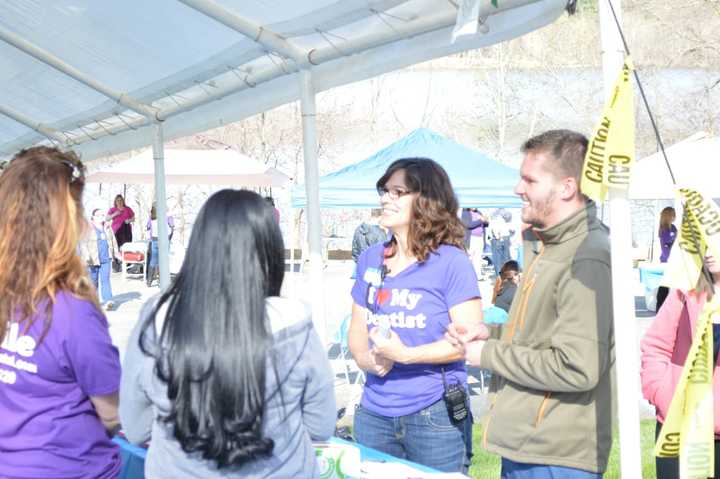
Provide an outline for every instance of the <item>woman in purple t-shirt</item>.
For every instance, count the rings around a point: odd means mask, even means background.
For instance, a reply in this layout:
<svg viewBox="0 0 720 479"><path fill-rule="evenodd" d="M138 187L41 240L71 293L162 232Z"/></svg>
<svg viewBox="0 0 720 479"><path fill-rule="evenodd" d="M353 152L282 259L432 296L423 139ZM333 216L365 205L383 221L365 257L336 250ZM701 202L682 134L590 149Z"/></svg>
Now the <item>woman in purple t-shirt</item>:
<svg viewBox="0 0 720 479"><path fill-rule="evenodd" d="M674 207L666 207L661 211L660 220L660 224L658 232L661 249L660 263L665 263L668 261L671 249L677 236L677 229L673 223L676 218L676 213ZM664 286L659 286L656 295L656 311L659 311L662 305L667 297L670 289Z"/></svg>
<svg viewBox="0 0 720 479"><path fill-rule="evenodd" d="M74 153L46 147L34 147L17 153L0 176L0 324L0 478L65 478L110 479L118 476L122 464L118 449L109 437L119 425L117 408L120 373L118 351L111 343L107 321L99 308L96 294L76 249L84 222L81 198L84 185L84 167Z"/></svg>
<svg viewBox="0 0 720 479"><path fill-rule="evenodd" d="M660 224L658 232L660 242L661 250L660 262L665 263L668 261L669 255L677 235L677 229L673 223L676 218L676 213L674 207L665 207L662 211L660 217Z"/></svg>
<svg viewBox="0 0 720 479"><path fill-rule="evenodd" d="M361 403L356 412L354 426L355 438L363 445L446 472L467 472L471 451L471 419L466 396L466 371L462 355L442 338L450 322L461 323L465 328L482 329L482 310L476 274L464 249L464 227L457 215L458 203L446 172L434 161L422 158L396 160L376 183L383 211L380 224L392 231L392 240L369 247L358 260L356 281L351 292L354 302L348 340L351 352L359 367L368 373Z"/></svg>

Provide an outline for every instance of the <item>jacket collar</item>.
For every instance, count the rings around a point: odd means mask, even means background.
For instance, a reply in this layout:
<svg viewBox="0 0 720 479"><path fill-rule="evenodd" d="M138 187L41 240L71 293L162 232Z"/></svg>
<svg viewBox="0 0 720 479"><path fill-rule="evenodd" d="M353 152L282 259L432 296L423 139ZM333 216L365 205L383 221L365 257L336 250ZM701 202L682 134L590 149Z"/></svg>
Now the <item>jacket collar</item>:
<svg viewBox="0 0 720 479"><path fill-rule="evenodd" d="M597 209L594 201L588 200L585 206L558 224L548 228L542 229L533 229L537 235L544 244L558 244L580 235L587 234L591 229L595 229L600 223L596 214Z"/></svg>

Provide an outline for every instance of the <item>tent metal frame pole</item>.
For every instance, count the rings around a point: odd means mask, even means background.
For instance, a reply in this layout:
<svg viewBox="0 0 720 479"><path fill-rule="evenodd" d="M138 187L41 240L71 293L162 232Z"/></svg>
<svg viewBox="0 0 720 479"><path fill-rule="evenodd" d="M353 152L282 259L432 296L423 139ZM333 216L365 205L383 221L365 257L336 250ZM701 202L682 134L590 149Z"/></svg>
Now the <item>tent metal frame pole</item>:
<svg viewBox="0 0 720 479"><path fill-rule="evenodd" d="M153 140L153 149L155 192L155 203L156 207L158 231L153 232L158 236L158 253L160 276L160 289L164 290L170 285L169 262L169 245L166 200L166 186L164 162L164 149L163 128L162 123L155 124L155 134Z"/></svg>
<svg viewBox="0 0 720 479"><path fill-rule="evenodd" d="M44 125L11 108L0 105L0 114L1 114L43 135L49 139L58 142L64 146L68 145L70 143L69 138L64 137L59 131Z"/></svg>
<svg viewBox="0 0 720 479"><path fill-rule="evenodd" d="M182 3L191 8L204 14L209 17L238 32L264 47L268 50L282 55L294 61L299 66L307 63L307 53L302 50L277 33L267 28L240 16L212 0L178 0Z"/></svg>
<svg viewBox="0 0 720 479"><path fill-rule="evenodd" d="M323 343L327 345L327 327L324 301L322 243L321 231L322 227L319 200L319 172L317 154L316 112L315 91L313 84L311 71L302 69L299 73L301 114L302 121L305 182L307 201L307 216L310 265L310 282L313 320Z"/></svg>
<svg viewBox="0 0 720 479"><path fill-rule="evenodd" d="M163 128L157 115L158 109L137 101L125 93L117 91L99 82L47 51L27 41L18 35L0 27L0 39L24 52L61 73L76 80L93 90L111 99L143 116L143 122L148 121L156 124L156 130L153 145L155 172L156 206L158 221L158 226L160 285L162 289L166 288L170 283L168 254L169 250L165 185L163 139ZM63 144L67 144L67 140L61 140ZM20 118L10 117L17 121ZM106 130L106 134L111 133Z"/></svg>
<svg viewBox="0 0 720 479"><path fill-rule="evenodd" d="M626 191L610 189L609 210L613 309L617 407L620 449L620 466L622 478L641 478L640 418L639 413L640 389L639 354L637 342L637 327L634 312L634 300L631 295L632 287L631 228L629 203ZM615 81L620 72L624 57L624 49L610 10L610 3L620 19L621 4L620 0L600 0L599 11L605 99L608 99L612 93ZM618 373L621 366L622 374Z"/></svg>
<svg viewBox="0 0 720 479"><path fill-rule="evenodd" d="M343 57L353 55L369 49L376 48L404 38L409 38L452 26L456 21L456 12L448 12L420 18L397 26L385 33L372 34L350 41L343 42L340 46L332 46L308 51L305 60L299 63L317 65ZM286 70L279 66L273 66L249 75L244 79L214 91L211 95L181 104L162 109L158 114L158 119L165 119L196 107L252 87L258 84L267 82L287 74ZM481 6L481 16L488 15L528 5L537 2L537 0L507 0L499 3L497 8L490 6Z"/></svg>
<svg viewBox="0 0 720 479"><path fill-rule="evenodd" d="M307 54L306 62L300 64L310 63L315 66L338 58L359 53L366 50L383 46L394 41L425 34L454 25L456 20L456 14L452 12L425 17L410 21L404 24L395 26L393 30L387 33L375 34L342 43L339 48L334 46L311 50ZM288 70L280 66L275 65L249 74L245 77L229 83L226 86L214 89L212 93L200 96L192 100L157 110L156 114L150 120L164 120L187 111L223 98L255 86L259 84L268 82L288 74ZM96 138L142 127L149 121L143 117L93 133ZM481 15L489 15L535 3L538 0L508 0L500 3L498 7L481 7ZM180 0L185 3L191 0Z"/></svg>
<svg viewBox="0 0 720 479"><path fill-rule="evenodd" d="M45 50L27 41L23 38L5 29L0 28L0 39L22 51L63 74L72 78L103 95L115 100L120 104L146 117L152 121L156 119L157 109L137 101L129 96L125 93L117 91L99 82Z"/></svg>

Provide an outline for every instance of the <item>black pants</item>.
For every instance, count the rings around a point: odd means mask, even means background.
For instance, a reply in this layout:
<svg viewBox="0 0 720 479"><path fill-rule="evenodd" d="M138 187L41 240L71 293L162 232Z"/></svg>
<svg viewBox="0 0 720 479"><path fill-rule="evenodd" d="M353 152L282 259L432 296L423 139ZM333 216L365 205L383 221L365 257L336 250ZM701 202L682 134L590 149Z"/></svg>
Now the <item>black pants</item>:
<svg viewBox="0 0 720 479"><path fill-rule="evenodd" d="M115 233L117 243L119 249L124 244L128 242L132 242L132 229L131 225L123 222L119 229Z"/></svg>
<svg viewBox="0 0 720 479"><path fill-rule="evenodd" d="M679 479L679 458L662 458L656 457L656 479ZM720 479L720 442L716 438L714 450L715 458L714 465L715 469L713 479ZM660 433L662 425L659 421L656 425L656 441Z"/></svg>
<svg viewBox="0 0 720 479"><path fill-rule="evenodd" d="M655 312L659 311L662 305L666 299L669 293L669 288L663 286L659 286L657 291L656 298L656 307Z"/></svg>

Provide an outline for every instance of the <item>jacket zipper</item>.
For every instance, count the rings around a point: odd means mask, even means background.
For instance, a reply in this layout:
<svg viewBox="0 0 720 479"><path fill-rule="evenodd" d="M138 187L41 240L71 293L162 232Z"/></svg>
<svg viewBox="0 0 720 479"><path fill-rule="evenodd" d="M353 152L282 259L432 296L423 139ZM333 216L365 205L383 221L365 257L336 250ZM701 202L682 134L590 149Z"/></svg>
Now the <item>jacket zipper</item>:
<svg viewBox="0 0 720 479"><path fill-rule="evenodd" d="M510 326L507 338L507 342L511 342L518 326L524 326L527 305L531 291L535 283L536 275L531 277L530 275L535 267L538 261L544 253L545 249L544 244L541 244L541 248L537 257L533 260L526 273L528 280L523 286L522 293L522 301L518 313L518 317Z"/></svg>
<svg viewBox="0 0 720 479"><path fill-rule="evenodd" d="M540 405L536 419L535 423L535 427L537 427L540 423L543 420L546 407L550 397L551 397L551 392L547 391L549 392L546 392L544 397Z"/></svg>

